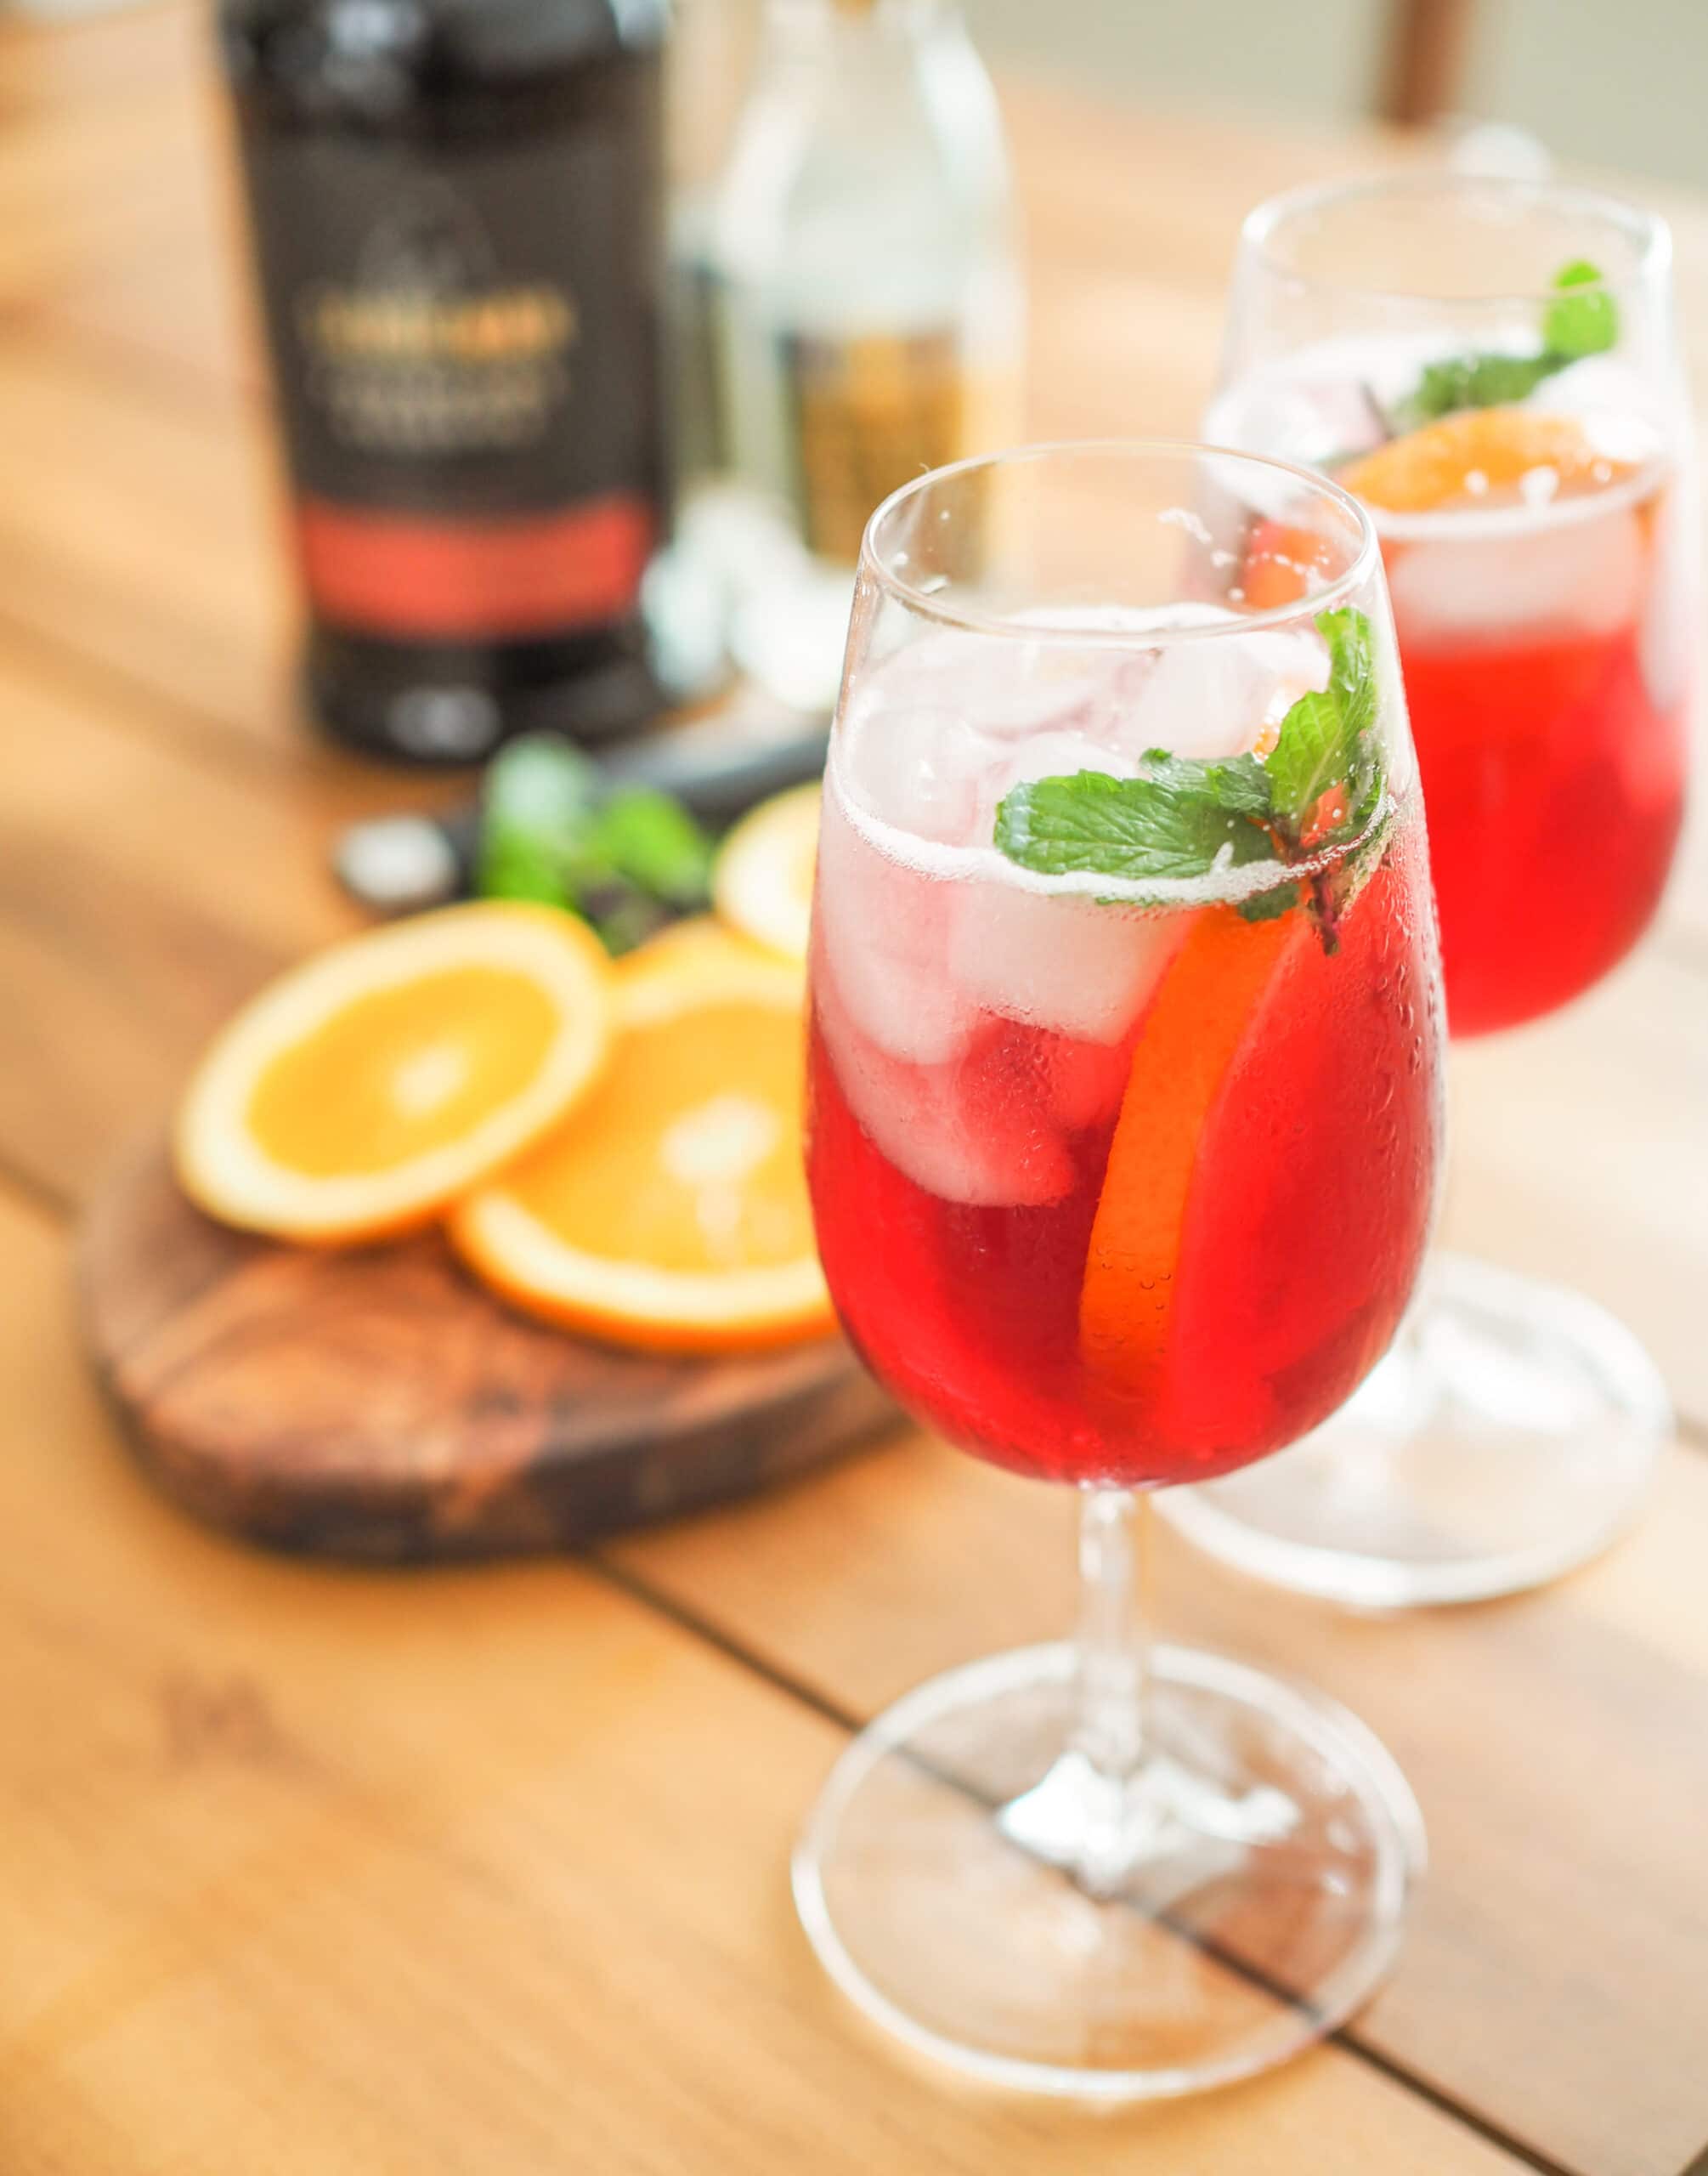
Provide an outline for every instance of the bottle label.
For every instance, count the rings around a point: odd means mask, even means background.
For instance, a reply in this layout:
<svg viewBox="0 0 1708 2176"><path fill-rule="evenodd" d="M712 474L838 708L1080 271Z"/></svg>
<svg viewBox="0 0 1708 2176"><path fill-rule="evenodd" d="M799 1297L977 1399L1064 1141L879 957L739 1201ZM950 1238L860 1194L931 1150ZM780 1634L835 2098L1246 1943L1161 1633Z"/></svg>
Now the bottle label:
<svg viewBox="0 0 1708 2176"><path fill-rule="evenodd" d="M297 541L313 607L335 626L404 640L528 639L620 620L631 615L657 529L659 460L653 250L645 133L622 98L568 127L427 146L404 137L252 129L246 143L267 312L297 496Z"/></svg>
<svg viewBox="0 0 1708 2176"><path fill-rule="evenodd" d="M800 518L806 542L817 554L836 564L854 563L866 522L877 504L910 478L972 451L983 408L967 367L959 332L952 327L897 337L789 335L783 338L785 379L792 402Z"/></svg>

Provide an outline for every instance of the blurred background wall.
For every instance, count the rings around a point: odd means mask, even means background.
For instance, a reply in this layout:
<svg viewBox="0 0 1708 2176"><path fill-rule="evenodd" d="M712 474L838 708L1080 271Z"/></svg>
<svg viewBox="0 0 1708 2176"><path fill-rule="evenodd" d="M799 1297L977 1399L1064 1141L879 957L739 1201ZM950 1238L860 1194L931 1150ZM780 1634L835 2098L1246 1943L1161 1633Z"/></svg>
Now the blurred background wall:
<svg viewBox="0 0 1708 2176"><path fill-rule="evenodd" d="M1708 0L1456 0L1408 9L1386 0L965 0L971 28L994 64L1009 56L1069 79L1174 99L1349 117L1372 111L1388 84L1391 48L1409 11L1418 18L1415 35L1456 50L1455 111L1519 124L1541 136L1558 156L1708 186L1708 137L1702 102L1708 88Z"/></svg>
<svg viewBox="0 0 1708 2176"><path fill-rule="evenodd" d="M963 0L970 29L994 70L1013 67L1142 102L1339 121L1385 112L1403 118L1406 85L1425 96L1411 117L1427 117L1436 87L1448 112L1519 125L1541 139L1558 158L1707 187L1708 0ZM707 16L707 42L726 44L738 75L761 0L676 0L686 22Z"/></svg>

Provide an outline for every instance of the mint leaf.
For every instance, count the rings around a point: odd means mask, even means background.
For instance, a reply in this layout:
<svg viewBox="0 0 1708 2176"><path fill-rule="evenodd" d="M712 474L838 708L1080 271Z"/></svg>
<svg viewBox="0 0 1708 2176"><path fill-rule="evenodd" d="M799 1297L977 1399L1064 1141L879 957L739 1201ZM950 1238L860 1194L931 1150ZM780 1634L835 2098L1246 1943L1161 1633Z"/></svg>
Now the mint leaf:
<svg viewBox="0 0 1708 2176"><path fill-rule="evenodd" d="M1214 761L1181 758L1156 748L1145 753L1142 775L1123 779L1091 770L1014 787L998 807L993 842L1007 858L1044 875L1091 873L1132 882L1204 876L1219 866L1295 861L1355 837L1375 812L1383 783L1376 732L1377 694L1370 620L1361 610L1347 606L1319 613L1314 622L1329 650L1329 685L1301 696L1289 709L1266 762L1252 755ZM1300 902L1301 886L1284 881L1237 903L1248 921L1272 919Z"/></svg>
<svg viewBox="0 0 1708 2176"><path fill-rule="evenodd" d="M1564 360L1574 360L1612 349L1618 338L1618 311L1613 298L1601 284L1603 276L1597 267L1586 260L1576 260L1563 268L1555 276L1554 286L1563 291L1560 298L1550 305L1544 317L1543 333L1546 349ZM1573 291L1592 286L1597 291L1587 294Z"/></svg>
<svg viewBox="0 0 1708 2176"><path fill-rule="evenodd" d="M1464 409L1519 403L1562 366L1551 354L1524 357L1486 354L1456 357L1427 366L1416 389L1397 411L1409 428Z"/></svg>
<svg viewBox="0 0 1708 2176"><path fill-rule="evenodd" d="M589 860L600 859L614 873L658 899L682 908L696 908L707 904L713 848L704 831L680 802L657 789L630 788L614 792L599 812L586 845Z"/></svg>
<svg viewBox="0 0 1708 2176"><path fill-rule="evenodd" d="M518 738L489 763L484 784L476 884L480 895L558 905L573 904L565 866L581 849L594 824L601 782L598 764L557 734L538 734Z"/></svg>
<svg viewBox="0 0 1708 2176"><path fill-rule="evenodd" d="M493 759L484 779L475 886L481 896L521 899L563 907L590 921L614 950L621 950L676 913L703 907L709 897L712 843L692 814L669 794L642 787L610 789L599 764L558 735L543 732L517 739Z"/></svg>
<svg viewBox="0 0 1708 2176"><path fill-rule="evenodd" d="M1207 799L1229 813L1261 818L1268 816L1271 805L1271 783L1264 765L1253 755L1207 761L1179 757L1162 749L1151 749L1144 755L1145 779L1175 795Z"/></svg>
<svg viewBox="0 0 1708 2176"><path fill-rule="evenodd" d="M1254 819L1263 772L1253 758L1213 765L1162 756L1154 774L1122 780L1091 770L1024 784L1012 789L998 808L993 842L1003 853L1022 866L1049 875L1088 872L1135 881L1202 876L1225 854L1236 865L1275 857L1275 842Z"/></svg>
<svg viewBox="0 0 1708 2176"><path fill-rule="evenodd" d="M1372 730L1376 714L1376 693L1368 615L1350 607L1319 613L1315 624L1331 650L1329 687L1302 696L1288 710L1266 767L1274 813L1279 824L1296 844L1325 795L1338 785L1345 789L1346 818L1332 829L1338 834L1366 798L1376 762Z"/></svg>
<svg viewBox="0 0 1708 2176"><path fill-rule="evenodd" d="M1542 350L1529 357L1485 352L1451 357L1426 366L1413 393L1395 408L1396 418L1408 429L1462 410L1520 402L1550 377L1581 358L1613 348L1619 337L1619 318L1615 302L1602 284L1603 275L1593 264L1580 258L1563 266L1552 282L1559 296L1547 305L1541 325Z"/></svg>
<svg viewBox="0 0 1708 2176"><path fill-rule="evenodd" d="M1298 903L1300 887L1296 881L1250 895L1237 903L1237 911L1247 922L1259 922L1276 919Z"/></svg>

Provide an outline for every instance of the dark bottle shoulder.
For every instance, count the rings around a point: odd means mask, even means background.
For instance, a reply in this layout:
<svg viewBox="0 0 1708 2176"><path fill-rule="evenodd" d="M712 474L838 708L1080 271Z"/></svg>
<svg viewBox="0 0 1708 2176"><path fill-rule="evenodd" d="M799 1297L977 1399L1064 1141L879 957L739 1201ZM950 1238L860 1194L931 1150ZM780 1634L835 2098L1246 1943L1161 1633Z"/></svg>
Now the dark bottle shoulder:
<svg viewBox="0 0 1708 2176"><path fill-rule="evenodd" d="M668 0L220 0L220 38L229 71L237 84L308 109L366 108L376 111L435 94L529 88L598 62L656 53L667 31Z"/></svg>

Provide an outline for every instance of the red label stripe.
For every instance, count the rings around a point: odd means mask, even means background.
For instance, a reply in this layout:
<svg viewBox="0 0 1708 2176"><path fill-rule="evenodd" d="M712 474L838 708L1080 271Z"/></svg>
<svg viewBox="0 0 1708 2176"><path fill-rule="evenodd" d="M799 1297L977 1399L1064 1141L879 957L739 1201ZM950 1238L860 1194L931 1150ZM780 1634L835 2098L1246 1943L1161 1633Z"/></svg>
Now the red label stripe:
<svg viewBox="0 0 1708 2176"><path fill-rule="evenodd" d="M551 514L452 521L350 508L312 497L298 506L298 541L305 584L314 606L328 620L361 631L403 638L458 638L523 637L621 619L632 611L653 538L646 502L632 494L612 494Z"/></svg>

